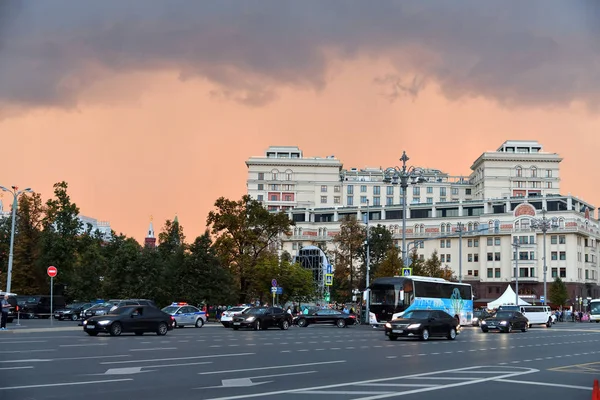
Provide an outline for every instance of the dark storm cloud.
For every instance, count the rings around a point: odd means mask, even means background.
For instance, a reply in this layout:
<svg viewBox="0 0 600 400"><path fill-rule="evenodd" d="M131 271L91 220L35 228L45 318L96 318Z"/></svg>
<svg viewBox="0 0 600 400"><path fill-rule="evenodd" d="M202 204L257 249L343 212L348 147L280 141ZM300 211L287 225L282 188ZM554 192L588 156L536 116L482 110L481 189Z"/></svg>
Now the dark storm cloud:
<svg viewBox="0 0 600 400"><path fill-rule="evenodd" d="M367 78L379 85L388 85L387 94L391 99L401 95L416 96L426 82L438 82L447 97L479 96L514 105L563 105L577 100L594 107L600 101L600 9L596 0L555 1L549 0L482 1L478 0L382 1L373 2L342 0L312 1L182 1L132 0L72 1L60 0L23 2L19 0L0 0L0 107L70 107L76 105L81 92L86 86L121 72L176 69L182 80L201 78L210 80L219 86L211 95L251 105L263 105L277 97L276 88L283 85L321 89L327 84L327 61L332 54L341 59L364 57L387 57L396 68L396 74Z"/></svg>

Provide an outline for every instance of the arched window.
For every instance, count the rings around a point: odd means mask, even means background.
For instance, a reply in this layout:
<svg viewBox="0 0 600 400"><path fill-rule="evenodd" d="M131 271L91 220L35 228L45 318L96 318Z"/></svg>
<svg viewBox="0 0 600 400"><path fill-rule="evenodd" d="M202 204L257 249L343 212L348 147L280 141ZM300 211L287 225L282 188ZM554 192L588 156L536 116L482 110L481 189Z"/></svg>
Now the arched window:
<svg viewBox="0 0 600 400"><path fill-rule="evenodd" d="M479 227L479 223L475 222L473 226L473 229L476 231L478 231Z"/></svg>
<svg viewBox="0 0 600 400"><path fill-rule="evenodd" d="M523 176L522 171L522 167L520 166L516 166L515 169L515 176L517 177L521 177Z"/></svg>
<svg viewBox="0 0 600 400"><path fill-rule="evenodd" d="M537 177L537 167L533 166L532 165L530 169L531 173L531 177Z"/></svg>
<svg viewBox="0 0 600 400"><path fill-rule="evenodd" d="M531 222L529 218L525 218L521 219L521 228L522 230L526 230L530 229Z"/></svg>
<svg viewBox="0 0 600 400"><path fill-rule="evenodd" d="M300 237L303 233L303 229L302 228L298 228L298 234Z"/></svg>
<svg viewBox="0 0 600 400"><path fill-rule="evenodd" d="M322 228L318 228L318 236L321 237L322 235Z"/></svg>
<svg viewBox="0 0 600 400"><path fill-rule="evenodd" d="M488 229L489 231L493 231L494 229L494 222L495 221L492 220L488 221Z"/></svg>
<svg viewBox="0 0 600 400"><path fill-rule="evenodd" d="M560 217L558 221L558 224L559 228L564 228L565 226L565 219L562 217Z"/></svg>
<svg viewBox="0 0 600 400"><path fill-rule="evenodd" d="M272 180L276 181L277 179L278 181L278 177L279 171L277 169L273 169L271 172L272 176Z"/></svg>
<svg viewBox="0 0 600 400"><path fill-rule="evenodd" d="M451 233L452 231L452 227L450 223L446 224L446 231L447 233Z"/></svg>
<svg viewBox="0 0 600 400"><path fill-rule="evenodd" d="M285 172L285 180L289 181L293 180L293 171L291 169L287 169Z"/></svg>
<svg viewBox="0 0 600 400"><path fill-rule="evenodd" d="M441 224L441 233L445 233L446 231L446 226L445 224Z"/></svg>
<svg viewBox="0 0 600 400"><path fill-rule="evenodd" d="M473 229L473 225L470 221L467 225L467 229L468 231L472 231Z"/></svg>
<svg viewBox="0 0 600 400"><path fill-rule="evenodd" d="M516 220L514 224L514 228L517 232L520 228L520 221L518 220L517 221Z"/></svg>
<svg viewBox="0 0 600 400"><path fill-rule="evenodd" d="M420 230L420 226L419 225L415 225L414 228L414 233L416 234L420 233L419 230Z"/></svg>
<svg viewBox="0 0 600 400"><path fill-rule="evenodd" d="M420 228L421 232L422 233L426 232L425 231L425 227L424 224L421 224Z"/></svg>
<svg viewBox="0 0 600 400"><path fill-rule="evenodd" d="M322 236L327 237L327 228L323 228L322 231Z"/></svg>

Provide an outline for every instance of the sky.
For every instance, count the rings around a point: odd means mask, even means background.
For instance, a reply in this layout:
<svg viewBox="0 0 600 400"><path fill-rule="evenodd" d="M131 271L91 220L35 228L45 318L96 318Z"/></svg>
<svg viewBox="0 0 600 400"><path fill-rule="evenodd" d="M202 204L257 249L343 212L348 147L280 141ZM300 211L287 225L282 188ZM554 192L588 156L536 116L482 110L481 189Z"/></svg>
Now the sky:
<svg viewBox="0 0 600 400"><path fill-rule="evenodd" d="M166 219L178 216L189 241L206 230L206 217L219 196L237 200L246 192L247 158L263 154L269 145L297 145L309 156L337 156L347 168L396 166L404 149L414 165L440 169L455 175L469 175L472 162L484 151L494 150L507 139L539 140L546 150L563 156L561 190L600 205L600 189L596 182L596 161L600 147L600 5L596 0L554 1L379 1L375 3L354 1L210 1L105 0L101 2L26 2L7 0L0 2L0 185L31 187L46 199L52 196L52 184L67 181L71 197L84 215L111 222L113 229L143 241L151 216L158 232Z"/></svg>

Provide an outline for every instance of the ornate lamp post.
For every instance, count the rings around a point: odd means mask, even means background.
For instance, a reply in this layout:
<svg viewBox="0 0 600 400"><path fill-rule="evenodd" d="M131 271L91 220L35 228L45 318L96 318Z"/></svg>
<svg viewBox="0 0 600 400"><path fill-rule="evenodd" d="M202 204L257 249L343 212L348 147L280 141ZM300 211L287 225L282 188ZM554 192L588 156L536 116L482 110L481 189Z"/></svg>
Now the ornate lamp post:
<svg viewBox="0 0 600 400"><path fill-rule="evenodd" d="M539 230L543 233L543 280L544 298L543 305L547 304L547 268L546 245L546 234L549 229L558 229L558 222L557 218L547 218L546 215L547 211L544 209L541 210L542 218L532 219L531 224L531 228Z"/></svg>
<svg viewBox="0 0 600 400"><path fill-rule="evenodd" d="M426 181L423 175L423 170L420 168L411 166L407 167L406 163L409 159L404 150L400 161L402 161L402 167L393 167L387 168L384 172L384 177L383 182L394 185L399 185L402 189L402 211L402 259L405 266L407 263L406 232L407 190L408 186L422 183Z"/></svg>

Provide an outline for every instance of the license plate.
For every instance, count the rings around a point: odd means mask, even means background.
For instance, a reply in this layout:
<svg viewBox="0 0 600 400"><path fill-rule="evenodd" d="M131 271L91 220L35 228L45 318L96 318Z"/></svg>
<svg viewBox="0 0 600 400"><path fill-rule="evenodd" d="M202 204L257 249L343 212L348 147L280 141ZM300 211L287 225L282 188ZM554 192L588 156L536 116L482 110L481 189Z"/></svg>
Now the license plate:
<svg viewBox="0 0 600 400"><path fill-rule="evenodd" d="M55 317L60 317L60 314L54 314Z"/></svg>
<svg viewBox="0 0 600 400"><path fill-rule="evenodd" d="M488 324L489 327L496 327L496 325L494 324Z"/></svg>
<svg viewBox="0 0 600 400"><path fill-rule="evenodd" d="M392 333L401 333L399 334L403 333L403 330L392 330Z"/></svg>
<svg viewBox="0 0 600 400"><path fill-rule="evenodd" d="M95 325L86 325L86 329L95 329Z"/></svg>
<svg viewBox="0 0 600 400"><path fill-rule="evenodd" d="M242 324L239 322L234 322L233 325L237 325L235 326L240 325Z"/></svg>

